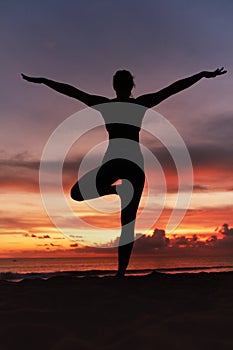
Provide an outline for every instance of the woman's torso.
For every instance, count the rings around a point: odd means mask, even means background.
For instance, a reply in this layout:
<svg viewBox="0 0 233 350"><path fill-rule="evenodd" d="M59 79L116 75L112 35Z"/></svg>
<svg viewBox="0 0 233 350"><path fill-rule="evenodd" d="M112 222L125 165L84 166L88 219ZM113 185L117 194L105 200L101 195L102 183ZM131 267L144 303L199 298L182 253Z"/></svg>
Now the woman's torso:
<svg viewBox="0 0 233 350"><path fill-rule="evenodd" d="M139 142L139 135L143 118L147 108L137 104L133 98L131 98L125 101L119 101L116 99L111 100L110 103L102 104L99 110L104 118L106 129L109 135L109 144L103 160L104 162L115 159L128 159L142 167L143 165L143 158Z"/></svg>

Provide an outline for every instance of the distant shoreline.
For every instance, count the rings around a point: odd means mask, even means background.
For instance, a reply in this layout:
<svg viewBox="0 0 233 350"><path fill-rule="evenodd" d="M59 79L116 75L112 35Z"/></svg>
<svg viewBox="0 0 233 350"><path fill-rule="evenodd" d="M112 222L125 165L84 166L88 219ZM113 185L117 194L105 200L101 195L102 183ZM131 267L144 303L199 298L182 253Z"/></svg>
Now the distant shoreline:
<svg viewBox="0 0 233 350"><path fill-rule="evenodd" d="M90 278L98 278L115 277L117 270L87 270L85 271L65 271L43 272L18 273L12 272L0 272L0 281L19 282L26 280L32 280L32 281L36 279L47 280L58 278L65 278L63 279L75 278L77 279L89 277ZM186 276L187 275L198 275L203 274L210 275L233 274L233 266L216 266L214 267L196 267L178 268L158 269L154 270L150 269L134 270L128 270L125 277L150 277L155 275L157 276L180 275Z"/></svg>

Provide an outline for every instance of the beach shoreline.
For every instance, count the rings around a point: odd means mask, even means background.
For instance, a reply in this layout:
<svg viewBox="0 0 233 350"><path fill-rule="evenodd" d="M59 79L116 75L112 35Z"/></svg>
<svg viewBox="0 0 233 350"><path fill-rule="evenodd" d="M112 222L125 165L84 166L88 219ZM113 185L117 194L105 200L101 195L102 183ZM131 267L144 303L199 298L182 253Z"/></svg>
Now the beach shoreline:
<svg viewBox="0 0 233 350"><path fill-rule="evenodd" d="M184 274L166 274L153 272L143 276L128 276L123 278L107 277L85 277L81 278L58 276L44 280L39 278L22 280L21 282L0 281L0 309L2 324L0 331L0 350L23 349L38 349L65 350L78 349L84 350L93 349L168 349L203 349L207 347L212 349L233 349L232 325L233 305L232 291L233 287L233 272Z"/></svg>

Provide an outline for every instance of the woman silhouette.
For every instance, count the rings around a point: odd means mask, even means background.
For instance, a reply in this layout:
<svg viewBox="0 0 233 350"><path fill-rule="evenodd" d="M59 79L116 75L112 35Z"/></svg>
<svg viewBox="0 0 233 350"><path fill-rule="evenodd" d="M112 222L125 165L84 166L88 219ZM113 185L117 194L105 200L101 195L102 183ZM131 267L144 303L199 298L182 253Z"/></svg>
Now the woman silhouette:
<svg viewBox="0 0 233 350"><path fill-rule="evenodd" d="M118 194L121 199L121 223L122 227L120 240L118 248L118 271L117 276L124 276L127 267L129 262L134 240L134 231L136 215L144 185L145 176L143 169L143 159L139 143L139 137L140 127L143 117L143 113L137 126L120 122L108 123L108 117L102 113L109 136L109 144L102 163L98 168L94 169L85 175L75 183L71 190L71 198L77 201L81 201L106 195L113 194ZM22 74L23 79L35 83L43 84L58 92L74 98L93 108L97 105L116 102L128 103L143 106L145 109L153 107L169 97L193 85L203 78L212 78L226 73L223 67L212 71L204 71L186 78L179 80L157 92L142 95L136 98L131 97L132 88L135 86L133 77L129 71L125 70L120 70L116 72L113 78L113 87L116 93L116 98L110 99L102 96L92 95L67 84L61 83L45 78L30 77ZM118 180L122 180L122 185L118 186L113 184ZM122 140L120 145L113 142L116 140ZM117 152L116 146L122 150ZM136 158L136 162L128 160ZM130 202L126 201L130 195ZM130 192L129 182L132 186Z"/></svg>

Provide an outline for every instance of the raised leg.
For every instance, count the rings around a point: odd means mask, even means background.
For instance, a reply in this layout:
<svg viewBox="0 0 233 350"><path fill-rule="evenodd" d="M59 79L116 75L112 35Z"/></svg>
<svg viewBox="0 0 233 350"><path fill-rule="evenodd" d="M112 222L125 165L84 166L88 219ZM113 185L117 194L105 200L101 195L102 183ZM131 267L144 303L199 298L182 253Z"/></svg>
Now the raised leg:
<svg viewBox="0 0 233 350"><path fill-rule="evenodd" d="M80 201L92 199L97 198L101 196L112 194L116 194L116 186L111 186L116 180L108 175L106 171L106 167L99 167L92 170L86 174L77 181L71 189L70 195L73 200Z"/></svg>

